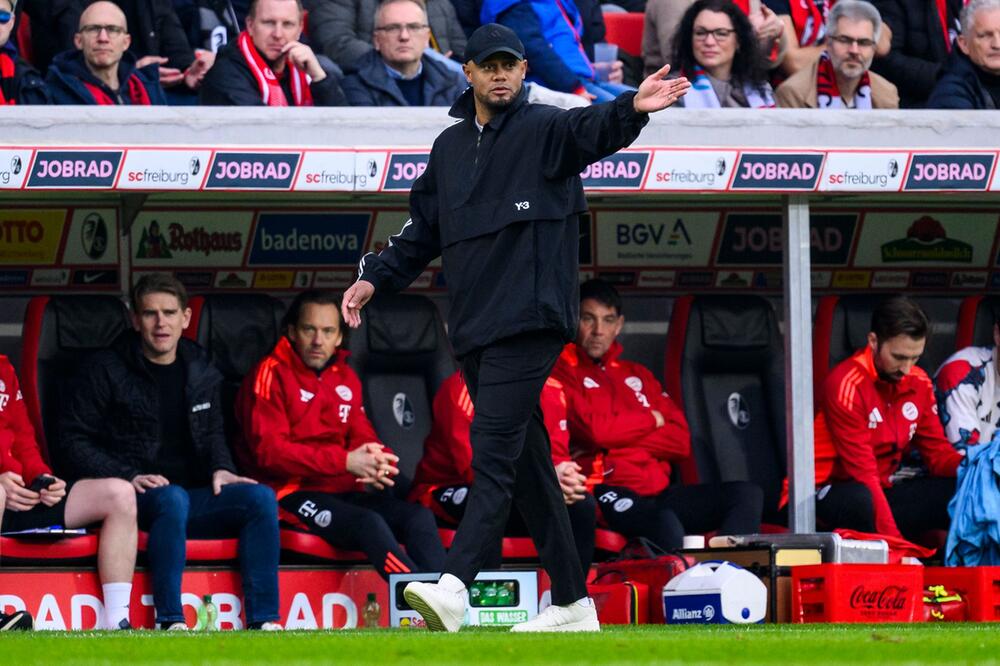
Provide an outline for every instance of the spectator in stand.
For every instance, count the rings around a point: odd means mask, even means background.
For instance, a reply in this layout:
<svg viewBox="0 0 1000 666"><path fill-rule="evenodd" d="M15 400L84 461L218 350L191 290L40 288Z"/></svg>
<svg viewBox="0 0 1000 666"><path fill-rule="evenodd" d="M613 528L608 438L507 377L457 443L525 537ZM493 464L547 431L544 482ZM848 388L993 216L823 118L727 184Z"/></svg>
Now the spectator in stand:
<svg viewBox="0 0 1000 666"><path fill-rule="evenodd" d="M853 109L866 110L886 108L894 109L899 107L899 98L895 86L879 75L869 71L882 28L881 18L876 8L865 0L838 0L829 14L827 21L825 48L812 66L800 70L779 86L775 93L778 106L786 108Z"/></svg>
<svg viewBox="0 0 1000 666"><path fill-rule="evenodd" d="M748 17L729 0L698 0L684 13L674 38L673 75L686 76L693 84L688 93L679 103L687 108L770 108L775 106L770 85L767 80L762 64L758 42Z"/></svg>
<svg viewBox="0 0 1000 666"><path fill-rule="evenodd" d="M372 51L376 16L379 0L304 0L309 13L310 38L319 49L342 68L348 67ZM453 56L460 60L465 51L466 37L449 0L426 0L425 11L429 28L428 41L432 50L449 58Z"/></svg>
<svg viewBox="0 0 1000 666"><path fill-rule="evenodd" d="M134 331L124 332L109 349L95 353L81 367L60 420L59 458L75 479L118 478L131 482L136 494L139 527L149 532L147 558L152 574L153 596L159 627L168 630L187 630L181 602L181 579L185 563L187 538L239 537L240 569L248 629L278 630L278 578L279 536L274 492L252 479L237 475L225 438L220 390L223 377L210 363L206 351L181 335L192 318L184 286L171 275L154 273L142 277L133 287L131 300Z"/></svg>
<svg viewBox="0 0 1000 666"><path fill-rule="evenodd" d="M344 92L350 104L356 106L451 106L468 86L464 76L423 54L429 45L429 27L425 10L421 0L384 0L377 10L373 38L374 49L365 54L349 68L343 84Z"/></svg>
<svg viewBox="0 0 1000 666"><path fill-rule="evenodd" d="M954 109L1000 109L1000 0L973 0L963 8L961 15L962 32L957 38L958 49L953 49L927 104L927 108Z"/></svg>
<svg viewBox="0 0 1000 666"><path fill-rule="evenodd" d="M624 70L620 60L613 63L606 80L600 80L591 57L587 54L584 18L573 0L484 0L480 17L483 24L496 22L508 27L516 33L524 45L529 68L529 80L538 82L552 90L580 95L598 102L612 101L618 94L635 89L623 84Z"/></svg>
<svg viewBox="0 0 1000 666"><path fill-rule="evenodd" d="M32 52L31 57L31 64L44 74L55 55L73 48L74 36L78 28L81 9L78 5L79 0L19 0L16 4L20 21L24 15L30 20Z"/></svg>
<svg viewBox="0 0 1000 666"><path fill-rule="evenodd" d="M994 346L975 346L967 347L950 356L939 369L934 378L939 415L947 438L954 448L960 451L968 447L991 442L1000 427L1000 365L998 355L1000 348L1000 313L998 313L993 329ZM983 0L973 0L970 6Z"/></svg>
<svg viewBox="0 0 1000 666"><path fill-rule="evenodd" d="M641 50L644 63L644 70L647 76L663 67L673 52L674 45L673 40L679 24L685 12L696 0L650 0L646 8ZM765 59L765 68L769 70L776 68L783 62L788 43L783 23L773 11L765 5L757 2L754 7L740 3L735 3L747 15L757 37L761 54Z"/></svg>
<svg viewBox="0 0 1000 666"><path fill-rule="evenodd" d="M433 401L433 425L424 447L424 453L416 471L410 500L428 507L446 523L456 525L464 515L466 498L474 479L470 430L474 413L474 406L460 371L456 372L441 385ZM550 376L543 387L539 401L542 415L551 446L551 456L568 511L575 542L584 572L589 570L593 557L595 539L596 503L593 495L588 492L582 468L570 458L566 397L561 383ZM528 535L527 528L518 511L512 511L507 528L507 534ZM485 568L499 568L501 555L497 552L495 561L487 564Z"/></svg>
<svg viewBox="0 0 1000 666"><path fill-rule="evenodd" d="M336 106L347 104L339 83L341 71L325 57L317 56L311 48L300 41L303 27L303 8L300 0L252 0L244 31L221 51L201 90L201 103L205 105L240 106Z"/></svg>
<svg viewBox="0 0 1000 666"><path fill-rule="evenodd" d="M54 58L47 73L47 83L54 104L116 105L166 105L166 99L159 82L158 67L155 63L140 68L135 58L128 50L131 41L124 13L113 2L99 1L92 4L81 14L79 27L74 39L76 50L63 52Z"/></svg>
<svg viewBox="0 0 1000 666"><path fill-rule="evenodd" d="M392 490L398 457L381 443L363 409L361 382L346 362L347 353L340 350L343 337L338 298L321 291L304 291L292 302L283 322L284 334L273 350L245 379L236 400L236 411L243 435L236 452L244 466L278 491L278 501L287 516L336 547L363 551L384 579L392 573L441 570L446 556L432 514L427 508L396 498Z"/></svg>
<svg viewBox="0 0 1000 666"><path fill-rule="evenodd" d="M925 106L945 63L953 49L953 44L960 28L959 18L964 2L959 0L874 0L886 25L892 29L890 50L885 53L879 52L873 66L874 70L896 85L899 92L901 108L921 108Z"/></svg>
<svg viewBox="0 0 1000 666"><path fill-rule="evenodd" d="M621 298L612 285L600 280L589 280L580 286L580 321L576 341L565 346L552 375L563 385L566 394L571 448L593 488L604 522L614 530L631 537L645 536L665 550L680 548L683 535L717 530L723 534L747 534L759 531L764 493L756 485L746 482L731 482L714 485L676 486L670 484L671 463L690 455L690 436L685 418L647 367L622 359L623 346L616 340L624 324Z"/></svg>
<svg viewBox="0 0 1000 666"><path fill-rule="evenodd" d="M97 619L97 629L130 629L129 608L137 545L136 506L135 494L129 482L119 479L86 479L70 484L54 475L42 458L13 367L6 356L0 356L0 519L0 531L7 533L59 526L79 528L101 522L98 558L98 570L103 592L103 612Z"/></svg>
<svg viewBox="0 0 1000 666"><path fill-rule="evenodd" d="M17 51L10 38L15 24L15 11L16 3L12 0L0 0L0 106L19 104L45 104L49 102L47 89L44 81L34 68L18 56Z"/></svg>
<svg viewBox="0 0 1000 666"><path fill-rule="evenodd" d="M900 295L882 301L873 312L866 345L831 370L818 397L818 413L815 421L816 517L827 529L840 527L915 540L925 531L949 527L948 503L955 491L955 474L962 457L948 442L939 419L933 384L925 372L915 365L923 352L929 329L928 319L918 304ZM900 473L900 462L915 448L931 474L923 477Z"/></svg>

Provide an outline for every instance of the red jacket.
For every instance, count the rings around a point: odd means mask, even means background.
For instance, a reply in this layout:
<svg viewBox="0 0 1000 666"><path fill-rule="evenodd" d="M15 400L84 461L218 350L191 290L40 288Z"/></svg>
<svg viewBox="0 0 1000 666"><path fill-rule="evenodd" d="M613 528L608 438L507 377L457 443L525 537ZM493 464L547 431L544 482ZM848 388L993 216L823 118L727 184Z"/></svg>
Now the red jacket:
<svg viewBox="0 0 1000 666"><path fill-rule="evenodd" d="M621 359L622 346L616 341L599 363L595 363L573 343L566 345L552 374L563 383L568 403L570 441L574 456L594 482L623 486L645 496L660 494L670 483L671 461L686 458L690 452L690 434L684 415L668 396L651 372L642 365ZM657 428L651 409L659 410L666 422L663 427Z"/></svg>
<svg viewBox="0 0 1000 666"><path fill-rule="evenodd" d="M931 379L917 366L897 384L878 379L871 347L866 346L836 366L825 379L819 399L819 409L815 422L815 464L817 489L831 481L856 481L865 485L872 494L877 532L893 536L901 536L882 489L891 487L890 475L897 471L906 450L914 445L933 476L953 477L962 458L952 447L945 436L940 422Z"/></svg>
<svg viewBox="0 0 1000 666"><path fill-rule="evenodd" d="M472 484L473 480L470 428L474 412L473 404L461 372L457 371L442 383L433 400L433 425L424 446L423 455L415 473L414 484L409 496L410 500L429 506L433 490L443 487ZM566 420L566 400L561 383L550 377L545 383L540 398L546 428L551 442L553 465L569 460L569 436Z"/></svg>
<svg viewBox="0 0 1000 666"><path fill-rule="evenodd" d="M14 472L20 475L26 485L30 485L38 474L51 474L51 470L43 461L25 405L14 368L6 356L0 355L0 473Z"/></svg>
<svg viewBox="0 0 1000 666"><path fill-rule="evenodd" d="M287 339L282 337L270 355L264 358L244 380L236 400L236 414L241 427L242 439L236 451L241 467L251 476L272 486L280 498L300 490L342 493L362 490L355 476L346 470L346 455L361 444L380 441L363 410L361 384L356 374L346 363L346 352L338 352L334 362L318 374L304 364Z"/></svg>

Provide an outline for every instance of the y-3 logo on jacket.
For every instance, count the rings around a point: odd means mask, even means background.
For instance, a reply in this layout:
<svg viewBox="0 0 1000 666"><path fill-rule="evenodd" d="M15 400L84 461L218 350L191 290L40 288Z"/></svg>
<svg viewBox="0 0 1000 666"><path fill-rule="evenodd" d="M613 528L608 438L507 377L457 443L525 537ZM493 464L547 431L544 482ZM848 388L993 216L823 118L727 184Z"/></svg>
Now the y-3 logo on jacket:
<svg viewBox="0 0 1000 666"><path fill-rule="evenodd" d="M517 211L522 211L530 209L530 201L522 201L520 202L515 202L515 207Z"/></svg>

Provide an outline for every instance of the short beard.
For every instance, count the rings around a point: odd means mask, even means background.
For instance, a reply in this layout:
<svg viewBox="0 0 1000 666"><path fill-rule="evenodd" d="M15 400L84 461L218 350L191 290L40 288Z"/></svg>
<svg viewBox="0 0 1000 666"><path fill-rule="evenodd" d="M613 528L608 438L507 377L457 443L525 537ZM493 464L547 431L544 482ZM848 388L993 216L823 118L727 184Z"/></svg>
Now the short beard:
<svg viewBox="0 0 1000 666"><path fill-rule="evenodd" d="M499 114L505 111L518 97L520 93L520 88L514 92L509 99L497 102L491 101L487 95L481 95L474 90L474 94L477 101L489 112L491 116Z"/></svg>

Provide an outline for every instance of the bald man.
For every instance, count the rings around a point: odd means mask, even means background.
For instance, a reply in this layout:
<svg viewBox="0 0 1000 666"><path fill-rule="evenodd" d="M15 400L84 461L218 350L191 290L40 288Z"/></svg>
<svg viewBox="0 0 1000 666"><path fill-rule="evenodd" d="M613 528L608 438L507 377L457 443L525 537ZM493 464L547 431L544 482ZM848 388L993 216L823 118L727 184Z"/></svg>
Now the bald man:
<svg viewBox="0 0 1000 666"><path fill-rule="evenodd" d="M139 68L134 56L128 52L131 41L125 15L113 2L101 1L88 6L81 15L77 31L74 37L75 50L63 52L55 57L48 70L47 81L53 102L58 104L109 105L166 105L164 92L160 86L158 64L153 64Z"/></svg>

